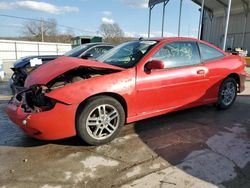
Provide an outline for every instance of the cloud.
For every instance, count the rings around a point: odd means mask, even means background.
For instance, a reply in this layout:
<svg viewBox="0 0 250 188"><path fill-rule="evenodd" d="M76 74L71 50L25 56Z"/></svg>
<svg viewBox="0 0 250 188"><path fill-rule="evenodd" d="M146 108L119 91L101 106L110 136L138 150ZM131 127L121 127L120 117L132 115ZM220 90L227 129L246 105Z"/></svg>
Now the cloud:
<svg viewBox="0 0 250 188"><path fill-rule="evenodd" d="M0 2L0 9L9 9L9 7L8 3L4 2Z"/></svg>
<svg viewBox="0 0 250 188"><path fill-rule="evenodd" d="M122 0L123 3L133 8L147 8L148 6L148 0Z"/></svg>
<svg viewBox="0 0 250 188"><path fill-rule="evenodd" d="M108 11L103 11L102 14L106 16L111 16L112 14L112 12Z"/></svg>
<svg viewBox="0 0 250 188"><path fill-rule="evenodd" d="M107 24L114 24L114 20L112 19L110 19L106 17L102 17L102 23Z"/></svg>
<svg viewBox="0 0 250 188"><path fill-rule="evenodd" d="M32 1L26 0L28 1L24 1L6 2L0 2L0 10L11 9L26 9L30 10L39 11L45 12L53 14L60 14L72 12L79 12L79 8L75 7L65 6L57 6L49 3L36 1Z"/></svg>

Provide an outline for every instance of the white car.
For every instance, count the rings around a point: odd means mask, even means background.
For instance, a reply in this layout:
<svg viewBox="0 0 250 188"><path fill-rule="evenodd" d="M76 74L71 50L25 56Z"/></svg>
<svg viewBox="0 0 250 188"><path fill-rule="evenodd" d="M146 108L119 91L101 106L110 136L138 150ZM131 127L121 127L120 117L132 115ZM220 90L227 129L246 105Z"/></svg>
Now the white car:
<svg viewBox="0 0 250 188"><path fill-rule="evenodd" d="M0 81L3 81L4 79L5 73L3 69L3 62L1 58L0 60Z"/></svg>

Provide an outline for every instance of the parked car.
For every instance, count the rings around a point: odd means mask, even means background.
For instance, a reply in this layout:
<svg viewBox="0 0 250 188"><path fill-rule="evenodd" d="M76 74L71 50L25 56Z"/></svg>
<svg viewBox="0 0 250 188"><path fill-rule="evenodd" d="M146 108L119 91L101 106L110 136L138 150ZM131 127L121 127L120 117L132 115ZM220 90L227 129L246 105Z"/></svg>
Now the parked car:
<svg viewBox="0 0 250 188"><path fill-rule="evenodd" d="M0 81L3 81L5 76L5 73L3 69L3 62L1 58L0 60Z"/></svg>
<svg viewBox="0 0 250 188"><path fill-rule="evenodd" d="M44 64L59 57L61 57L57 55L45 55L41 56L30 56L22 58L18 60L17 60L12 69L14 73L13 74L10 80L10 86L12 90L13 93L16 93L24 89L23 86L24 86L24 82L28 74L35 69L43 64ZM114 47L113 45L105 43L86 43L88 44L81 45L72 49L64 54L64 56L75 57L86 59L92 58L93 59L98 57L109 50Z"/></svg>
<svg viewBox="0 0 250 188"><path fill-rule="evenodd" d="M96 61L79 59L68 57L61 57L42 66L32 72L25 81L26 90L18 94L11 100L6 109L9 118L29 135L37 139L48 140L60 139L77 135L89 144L94 145L104 144L114 139L120 132L124 124L183 109L213 103L219 108L224 109L231 107L234 102L238 92L243 92L246 74L245 69L245 61L242 57L229 54L208 43L190 38L160 38L135 41L122 44L112 49L107 53L99 57Z"/></svg>

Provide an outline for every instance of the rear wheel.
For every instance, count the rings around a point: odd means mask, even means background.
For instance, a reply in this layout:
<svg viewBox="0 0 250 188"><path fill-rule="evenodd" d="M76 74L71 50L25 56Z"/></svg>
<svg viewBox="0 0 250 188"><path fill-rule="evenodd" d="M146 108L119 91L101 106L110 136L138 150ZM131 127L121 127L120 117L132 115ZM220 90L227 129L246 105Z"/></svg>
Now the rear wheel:
<svg viewBox="0 0 250 188"><path fill-rule="evenodd" d="M230 108L233 104L236 98L237 94L237 84L236 79L228 77L230 78L226 78L222 83L219 90L219 94L218 98L217 107L220 109L226 109Z"/></svg>
<svg viewBox="0 0 250 188"><path fill-rule="evenodd" d="M78 118L76 127L78 135L86 142L91 145L100 145L109 142L118 136L125 122L125 115L124 110L122 106L118 101L111 97L107 96L96 96L87 101L86 105L82 109Z"/></svg>

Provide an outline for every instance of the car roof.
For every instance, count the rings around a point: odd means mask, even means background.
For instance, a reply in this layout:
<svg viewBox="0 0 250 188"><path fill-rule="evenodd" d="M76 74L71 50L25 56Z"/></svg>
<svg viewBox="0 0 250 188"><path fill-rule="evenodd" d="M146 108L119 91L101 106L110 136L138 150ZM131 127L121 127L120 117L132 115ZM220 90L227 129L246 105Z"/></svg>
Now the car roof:
<svg viewBox="0 0 250 188"><path fill-rule="evenodd" d="M146 40L150 41L152 40L161 42L164 41L180 41L184 40L195 41L199 41L199 40L195 38L185 37L153 37L151 38L144 38L141 40Z"/></svg>
<svg viewBox="0 0 250 188"><path fill-rule="evenodd" d="M147 41L151 41L166 42L182 41L190 41L199 42L205 44L214 48L218 50L224 54L224 55L228 55L229 54L224 51L219 47L205 41L194 38L186 37L157 37L155 38L144 38L140 40Z"/></svg>

